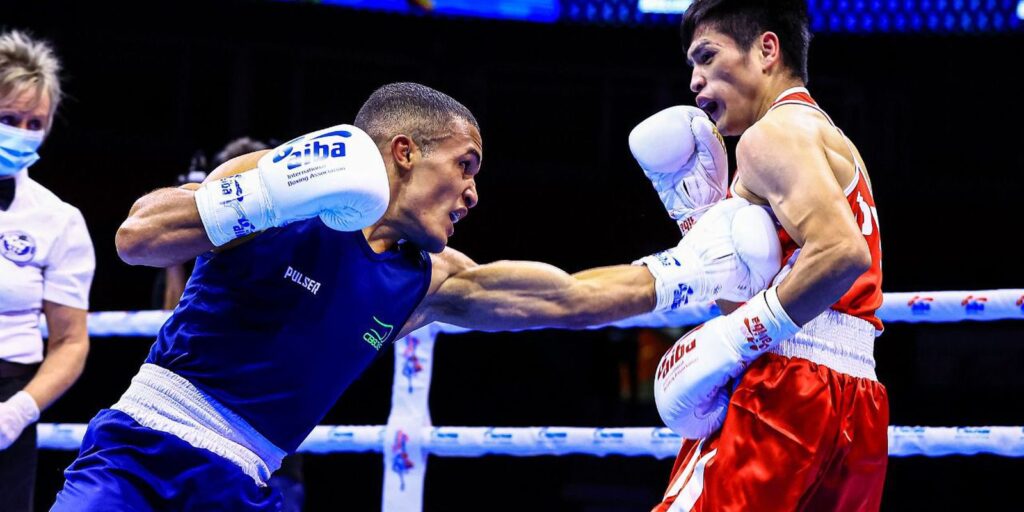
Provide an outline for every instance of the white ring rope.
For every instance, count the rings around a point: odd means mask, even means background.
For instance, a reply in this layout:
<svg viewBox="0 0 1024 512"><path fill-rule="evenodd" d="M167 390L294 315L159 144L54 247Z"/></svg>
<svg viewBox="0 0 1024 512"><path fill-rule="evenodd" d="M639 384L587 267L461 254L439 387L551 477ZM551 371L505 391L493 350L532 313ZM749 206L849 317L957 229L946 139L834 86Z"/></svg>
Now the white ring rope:
<svg viewBox="0 0 1024 512"><path fill-rule="evenodd" d="M491 454L524 456L578 454L671 457L677 453L682 439L664 428L496 427L432 427L428 403L432 369L433 346L438 333L468 332L465 328L433 323L396 342L391 412L386 426L318 426L299 449L316 453L353 452L382 452L385 470L382 512L413 512L422 510L427 455L474 457ZM877 315L885 322L933 323L938 322L1024 320L1024 289L901 293L887 293ZM1018 457L1024 456L1024 427L889 427L889 453L893 456L925 455L929 456L989 454ZM90 313L88 330L92 336L154 336L171 313L164 311ZM695 325L720 314L715 305L706 303L663 315L643 315L609 325L617 327L653 327ZM73 450L79 447L87 426L80 424L40 424L38 435L41 448ZM45 336L45 320L39 320Z"/></svg>
<svg viewBox="0 0 1024 512"><path fill-rule="evenodd" d="M877 315L885 322L932 323L938 322L989 321L1016 319L1024 319L1024 289L1007 289L1001 290L887 293ZM169 311L136 311L132 312L95 312L89 314L88 323L90 336L154 336L170 315ZM642 315L611 324L616 327L653 327L695 325L708 320L719 314L718 308L712 304L690 306L669 314L652 314ZM452 326L443 326L442 332L464 332L467 330ZM46 335L45 321L41 320L39 324Z"/></svg>
<svg viewBox="0 0 1024 512"><path fill-rule="evenodd" d="M675 456L678 452L682 439L668 428L634 428L538 427L515 428L503 427L422 427L423 448L431 454L450 457L478 457L486 455L525 456L558 456L574 454L593 455L651 456L661 459ZM1024 457L1024 427L912 427L890 426L888 430L890 457L923 456L972 455L985 453L1009 457ZM300 447L299 452L322 454L331 453L370 452L381 453L385 448L386 425L370 426L317 426ZM86 424L39 424L39 448L59 450L77 450L85 433Z"/></svg>

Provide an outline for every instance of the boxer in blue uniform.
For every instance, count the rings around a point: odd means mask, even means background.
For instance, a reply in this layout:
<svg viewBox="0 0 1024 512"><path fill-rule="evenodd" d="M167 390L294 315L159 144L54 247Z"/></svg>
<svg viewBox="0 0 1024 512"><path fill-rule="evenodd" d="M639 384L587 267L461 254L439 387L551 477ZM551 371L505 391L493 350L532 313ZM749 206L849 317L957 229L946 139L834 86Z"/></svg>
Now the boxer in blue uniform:
<svg viewBox="0 0 1024 512"><path fill-rule="evenodd" d="M138 200L117 235L117 250L126 263L165 266L198 257L195 270L173 315L161 329L148 358L120 401L91 420L79 456L66 471L66 480L53 511L158 510L274 510L279 502L265 483L285 454L294 451L349 385L372 362L383 346L435 320L483 330L589 326L677 305L681 283L697 290L695 300L711 300L723 287L709 284L727 269L746 268L739 255L687 248L693 264L665 263L673 258L645 258L643 264L606 267L571 275L543 263L506 261L479 265L446 245L455 225L478 202L475 179L483 156L479 126L470 111L449 96L419 84L399 83L380 88L365 102L353 125L339 125L295 139L270 152L251 153L224 163L202 184L155 191ZM691 234L680 244L716 245ZM712 230L711 238L728 239L730 229Z"/></svg>

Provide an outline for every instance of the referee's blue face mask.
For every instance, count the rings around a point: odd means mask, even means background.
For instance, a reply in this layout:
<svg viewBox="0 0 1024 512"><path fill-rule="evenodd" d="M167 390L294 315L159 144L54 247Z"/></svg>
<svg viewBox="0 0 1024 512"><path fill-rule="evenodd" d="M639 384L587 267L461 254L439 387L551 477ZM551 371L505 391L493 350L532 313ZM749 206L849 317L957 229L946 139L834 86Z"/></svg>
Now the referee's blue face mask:
<svg viewBox="0 0 1024 512"><path fill-rule="evenodd" d="M37 152L45 136L45 130L25 130L0 123L0 177L10 176L32 165L40 158Z"/></svg>

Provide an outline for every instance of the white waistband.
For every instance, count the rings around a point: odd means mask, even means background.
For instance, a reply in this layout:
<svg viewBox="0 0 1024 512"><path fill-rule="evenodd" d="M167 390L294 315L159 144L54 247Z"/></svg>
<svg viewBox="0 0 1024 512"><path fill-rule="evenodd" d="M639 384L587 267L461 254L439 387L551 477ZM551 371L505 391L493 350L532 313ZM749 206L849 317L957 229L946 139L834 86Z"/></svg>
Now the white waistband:
<svg viewBox="0 0 1024 512"><path fill-rule="evenodd" d="M151 364L144 364L121 399L111 407L127 414L140 424L148 428L171 434L197 448L209 450L237 465L261 487L265 487L271 474L279 468L286 453L261 435L241 417L198 389L184 378L164 368Z"/></svg>
<svg viewBox="0 0 1024 512"><path fill-rule="evenodd" d="M874 326L870 322L829 309L804 326L798 334L774 347L768 351L784 356L802 358L825 366L833 370L856 377L877 380L873 355L874 340L876 335Z"/></svg>

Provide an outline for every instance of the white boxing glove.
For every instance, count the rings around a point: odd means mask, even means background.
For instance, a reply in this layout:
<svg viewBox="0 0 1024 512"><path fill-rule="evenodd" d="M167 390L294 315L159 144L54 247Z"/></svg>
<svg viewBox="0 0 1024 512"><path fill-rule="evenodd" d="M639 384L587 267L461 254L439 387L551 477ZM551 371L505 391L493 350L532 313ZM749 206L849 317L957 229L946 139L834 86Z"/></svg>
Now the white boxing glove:
<svg viewBox="0 0 1024 512"><path fill-rule="evenodd" d="M19 438L25 428L39 419L40 411L34 399L26 391L19 391L4 402L0 402L0 450L6 449Z"/></svg>
<svg viewBox="0 0 1024 512"><path fill-rule="evenodd" d="M657 301L654 312L674 310L693 302L702 303L721 298L739 302L744 301L765 288L781 267L781 246L772 220L765 210L741 198L730 198L717 203L710 208L676 247L640 259L632 263L646 265L654 278Z"/></svg>
<svg viewBox="0 0 1024 512"><path fill-rule="evenodd" d="M634 157L649 178L672 219L676 221L684 235L710 206L726 197L728 186L728 159L725 145L713 122L699 108L688 106L675 106L661 111L643 121L632 130L629 136L629 146Z"/></svg>
<svg viewBox="0 0 1024 512"><path fill-rule="evenodd" d="M766 289L782 268L782 249L775 223L765 208L757 205L749 205L738 210L733 217L731 227L731 238L737 256L746 272L741 274L740 279L726 283L718 297L733 302L745 302L759 292Z"/></svg>
<svg viewBox="0 0 1024 512"><path fill-rule="evenodd" d="M677 434L687 439L698 439L707 437L718 430L724 422L727 413L731 392L727 387L717 389L710 395L694 401L691 396L680 393L672 386L664 383L665 374L672 360L684 357L687 347L694 348L694 340L687 334L676 343L663 357L656 374L654 393L657 410L665 425ZM678 356L674 352L681 352Z"/></svg>
<svg viewBox="0 0 1024 512"><path fill-rule="evenodd" d="M256 169L205 184L195 192L195 200L207 234L214 245L220 246L236 238L266 229L317 216L330 228L341 231L355 231L373 224L384 214L390 199L390 188L385 165L378 148L372 139L359 128L349 125L339 125L302 136L280 146L260 159Z"/></svg>
<svg viewBox="0 0 1024 512"><path fill-rule="evenodd" d="M661 359L655 376L655 398L659 413L667 425L684 438L700 438L708 435L721 426L730 391L727 386L730 380L738 378L750 363L778 343L795 335L801 329L790 318L779 302L776 287L772 287L758 295L729 315L714 318L681 338Z"/></svg>

